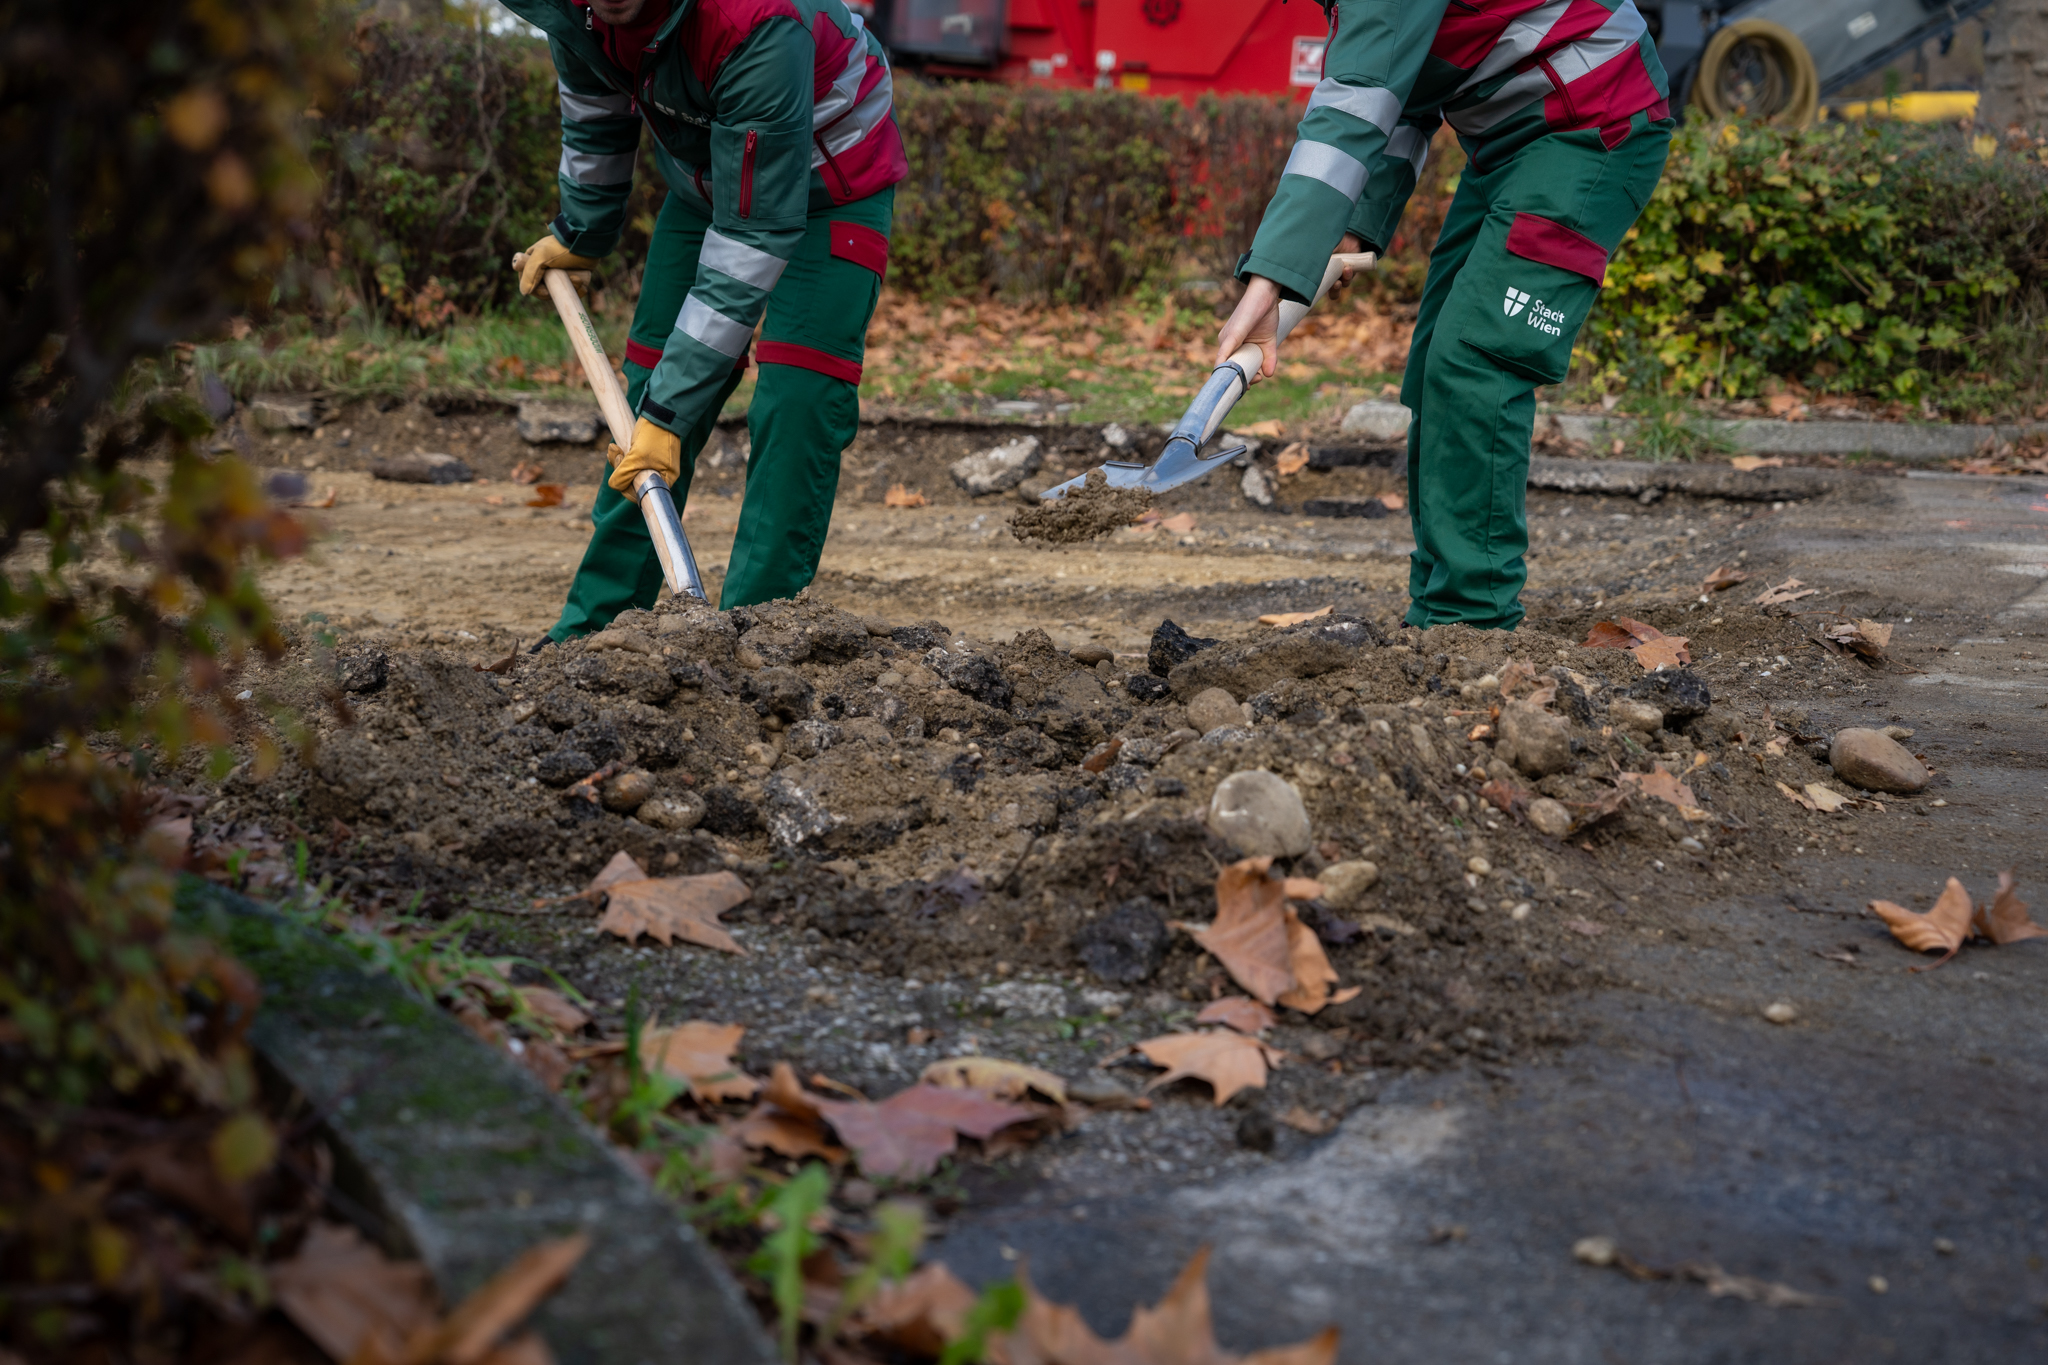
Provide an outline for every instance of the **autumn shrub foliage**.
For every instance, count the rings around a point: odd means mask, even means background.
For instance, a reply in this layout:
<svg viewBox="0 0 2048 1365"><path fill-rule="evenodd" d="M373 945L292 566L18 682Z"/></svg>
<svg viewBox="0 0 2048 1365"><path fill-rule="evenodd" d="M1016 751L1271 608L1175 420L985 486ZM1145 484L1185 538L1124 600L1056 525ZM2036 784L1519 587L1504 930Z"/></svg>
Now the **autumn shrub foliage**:
<svg viewBox="0 0 2048 1365"><path fill-rule="evenodd" d="M117 1131L183 1124L225 1184L253 1178L274 1148L241 1039L255 1002L248 976L212 944L179 932L171 913L171 871L143 837L153 818L176 815L155 783L195 754L222 753L239 716L233 666L249 650L277 651L283 643L247 572L250 556L295 551L299 527L267 503L246 467L202 455L207 419L187 398L165 398L113 413L109 403L129 365L270 295L309 235L318 186L294 137L301 111L339 75L306 8L279 0L161 0L158 4L7 5L0 58L0 348L9 382L0 396L0 636L0 1172L0 1353L41 1358L120 1351L95 1335L118 1318L120 1333L209 1286L172 1261L152 1261L111 1210L113 1174L84 1168L79 1125ZM160 489L132 470L144 454L169 461Z"/></svg>
<svg viewBox="0 0 2048 1365"><path fill-rule="evenodd" d="M1650 383L1680 392L1736 397L1754 394L1774 375L1824 390L1918 397L1938 378L2020 388L2041 383L2039 334L2048 284L2048 167L2024 148L1984 155L1954 130L1892 123L1824 124L1802 132L1749 123L1693 121L1678 130L1663 180L1609 269L1607 289L1580 342L1580 359L1599 384Z"/></svg>

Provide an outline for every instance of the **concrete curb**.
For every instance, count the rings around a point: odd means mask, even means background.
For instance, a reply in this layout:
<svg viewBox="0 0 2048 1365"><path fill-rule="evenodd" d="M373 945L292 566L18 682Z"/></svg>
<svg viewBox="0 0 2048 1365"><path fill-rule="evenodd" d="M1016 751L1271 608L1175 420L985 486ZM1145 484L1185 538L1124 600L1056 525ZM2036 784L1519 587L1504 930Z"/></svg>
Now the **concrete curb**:
<svg viewBox="0 0 2048 1365"><path fill-rule="evenodd" d="M226 943L262 982L265 998L251 1034L258 1053L320 1112L336 1149L337 1186L385 1225L367 1230L394 1253L416 1255L431 1268L445 1300L457 1301L536 1241L582 1229L593 1234L593 1246L568 1281L533 1318L561 1365L774 1365L776 1353L738 1285L696 1233L576 1115L510 1060L480 1044L442 1011L415 999L389 977L369 975L346 948L285 919L259 903L188 878L177 893L179 914Z"/></svg>
<svg viewBox="0 0 2048 1365"><path fill-rule="evenodd" d="M1535 456L1531 460L1527 486L1551 491L1639 496L1646 492L1673 493L1747 501L1785 501L1813 497L1840 487L1846 480L1865 476L1852 471L1799 467L1739 471L1724 463L1651 463L1638 461L1569 459Z"/></svg>

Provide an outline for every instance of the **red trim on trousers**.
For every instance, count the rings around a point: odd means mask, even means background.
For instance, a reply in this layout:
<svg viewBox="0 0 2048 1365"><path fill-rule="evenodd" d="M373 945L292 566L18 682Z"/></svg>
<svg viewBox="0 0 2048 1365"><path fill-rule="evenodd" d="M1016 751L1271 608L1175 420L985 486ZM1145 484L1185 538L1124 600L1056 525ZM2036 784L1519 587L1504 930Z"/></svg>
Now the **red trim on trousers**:
<svg viewBox="0 0 2048 1365"><path fill-rule="evenodd" d="M1597 282L1603 281L1609 254L1593 240L1555 221L1531 213L1517 213L1508 233L1506 247L1511 254L1583 275Z"/></svg>
<svg viewBox="0 0 2048 1365"><path fill-rule="evenodd" d="M641 343L629 338L625 351L625 362L651 371L659 364L663 353L661 349ZM748 355L743 353L735 363L735 371L743 371L747 368L749 361Z"/></svg>
<svg viewBox="0 0 2048 1365"><path fill-rule="evenodd" d="M758 359L761 364L778 364L811 370L850 383L859 384L862 373L862 365L811 347L793 343L762 340L757 345Z"/></svg>
<svg viewBox="0 0 2048 1365"><path fill-rule="evenodd" d="M842 221L832 221L829 225L831 255L867 269L880 276L886 276L890 240L886 234L865 225Z"/></svg>

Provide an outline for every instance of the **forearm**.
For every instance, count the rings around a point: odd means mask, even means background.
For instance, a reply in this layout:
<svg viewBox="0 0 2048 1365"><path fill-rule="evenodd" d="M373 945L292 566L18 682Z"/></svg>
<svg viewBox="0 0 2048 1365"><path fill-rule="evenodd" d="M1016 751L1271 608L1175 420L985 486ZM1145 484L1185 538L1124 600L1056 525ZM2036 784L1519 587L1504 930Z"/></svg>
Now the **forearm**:
<svg viewBox="0 0 2048 1365"><path fill-rule="evenodd" d="M562 133L558 180L561 209L549 228L564 245L582 257L601 257L617 245L629 200L641 126L629 97L612 90L572 56L556 48Z"/></svg>

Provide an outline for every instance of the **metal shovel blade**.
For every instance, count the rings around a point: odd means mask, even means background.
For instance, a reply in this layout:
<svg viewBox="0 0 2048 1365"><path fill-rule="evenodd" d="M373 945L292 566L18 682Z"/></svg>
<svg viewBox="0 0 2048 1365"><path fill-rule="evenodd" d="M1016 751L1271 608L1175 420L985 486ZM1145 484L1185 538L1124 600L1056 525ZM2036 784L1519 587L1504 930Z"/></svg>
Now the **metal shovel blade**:
<svg viewBox="0 0 2048 1365"><path fill-rule="evenodd" d="M1113 461L1099 467L1111 488L1142 488L1156 494L1197 480L1222 467L1246 451L1247 447L1239 444L1204 455L1186 438L1177 437L1170 440L1157 461L1149 466L1133 462ZM1052 500L1063 496L1067 491L1081 488L1091 470L1043 491L1041 499Z"/></svg>

